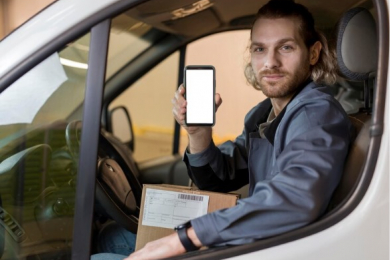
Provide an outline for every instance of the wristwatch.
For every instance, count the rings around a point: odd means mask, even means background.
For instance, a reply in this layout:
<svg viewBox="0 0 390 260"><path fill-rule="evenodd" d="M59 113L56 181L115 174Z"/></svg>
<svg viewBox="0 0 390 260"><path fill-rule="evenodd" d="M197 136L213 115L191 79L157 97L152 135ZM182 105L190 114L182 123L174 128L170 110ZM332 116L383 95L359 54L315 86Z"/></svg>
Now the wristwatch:
<svg viewBox="0 0 390 260"><path fill-rule="evenodd" d="M200 248L194 245L194 244L188 236L187 232L188 231L186 230L192 226L190 221L187 222L179 225L174 228L177 232L180 240L184 248L185 248L186 252L198 250Z"/></svg>

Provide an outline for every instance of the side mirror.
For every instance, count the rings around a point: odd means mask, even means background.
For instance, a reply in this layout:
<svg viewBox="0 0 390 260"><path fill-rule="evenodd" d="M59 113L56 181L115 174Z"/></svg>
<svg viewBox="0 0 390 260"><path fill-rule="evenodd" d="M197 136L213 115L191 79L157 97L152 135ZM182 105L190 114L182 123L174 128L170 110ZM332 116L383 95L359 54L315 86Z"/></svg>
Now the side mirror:
<svg viewBox="0 0 390 260"><path fill-rule="evenodd" d="M109 131L117 138L123 143L127 145L132 150L130 151L134 151L134 133L132 124L130 116L128 110L123 106L118 106L120 107L116 107L110 111L109 110L108 125L108 131Z"/></svg>

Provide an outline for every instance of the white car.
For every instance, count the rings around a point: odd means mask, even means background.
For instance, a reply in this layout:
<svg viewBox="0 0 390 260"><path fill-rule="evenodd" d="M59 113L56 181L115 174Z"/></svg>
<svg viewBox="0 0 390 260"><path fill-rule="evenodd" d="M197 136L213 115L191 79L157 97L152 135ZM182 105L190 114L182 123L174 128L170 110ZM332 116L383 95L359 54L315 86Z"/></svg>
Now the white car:
<svg viewBox="0 0 390 260"><path fill-rule="evenodd" d="M245 84L241 67L252 21L257 9L267 1L250 0L61 0L55 2L0 41L0 259L60 259L87 260L96 250L96 237L102 225L113 220L134 233L137 229L142 183L161 183L188 185L189 181L181 155L186 147L186 138L172 116L170 99L183 79L183 69L186 64L211 64L217 68L217 91L227 98L217 115L214 138L219 143L240 134L244 112L264 98ZM300 0L313 14L317 25L335 47L341 74L336 85L330 86L359 131L348 158L344 175L326 214L311 224L284 234L239 246L211 248L178 256L174 259L216 259L237 258L241 259L360 260L389 260L389 125L390 121L389 44L389 0ZM117 177L107 175L105 166L108 159L124 171ZM119 186L127 190L126 196L117 192Z"/></svg>

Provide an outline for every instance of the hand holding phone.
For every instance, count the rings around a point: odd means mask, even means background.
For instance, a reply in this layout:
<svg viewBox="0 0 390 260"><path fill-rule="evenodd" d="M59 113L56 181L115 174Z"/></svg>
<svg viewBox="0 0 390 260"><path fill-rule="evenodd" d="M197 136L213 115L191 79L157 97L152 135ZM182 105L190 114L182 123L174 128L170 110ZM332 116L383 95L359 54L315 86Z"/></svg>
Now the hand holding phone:
<svg viewBox="0 0 390 260"><path fill-rule="evenodd" d="M215 67L208 65L192 65L190 66L186 66L184 70L184 78L185 96L187 103L187 107L185 121L186 126L213 126L215 123L215 102L214 98L215 94Z"/></svg>

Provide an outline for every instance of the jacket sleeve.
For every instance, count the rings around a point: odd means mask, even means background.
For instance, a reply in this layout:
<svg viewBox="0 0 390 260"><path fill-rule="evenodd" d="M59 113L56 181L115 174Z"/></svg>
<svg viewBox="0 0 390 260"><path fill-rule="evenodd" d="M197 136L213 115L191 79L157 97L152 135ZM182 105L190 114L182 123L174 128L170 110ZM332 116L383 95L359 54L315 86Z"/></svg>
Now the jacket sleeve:
<svg viewBox="0 0 390 260"><path fill-rule="evenodd" d="M222 192L227 192L236 190L247 184L249 180L249 176L247 166L247 158L245 146L245 132L242 135L238 136L234 142L230 141L226 142L217 148L212 140L210 144L203 152L195 154L191 154L186 151L183 159L187 166L189 176L199 189Z"/></svg>
<svg viewBox="0 0 390 260"><path fill-rule="evenodd" d="M249 182L248 159L247 151L248 141L248 134L257 130L258 123L266 120L272 107L270 99L266 99L254 107L246 114L244 122L244 129L241 135L236 138L234 142L228 141L217 147L212 141L207 149L200 153L194 154L190 154L186 151L183 159L187 166L189 176L200 189L223 192L227 192L239 189Z"/></svg>
<svg viewBox="0 0 390 260"><path fill-rule="evenodd" d="M195 219L191 221L197 236L204 245L229 244L238 244L247 243L257 239L272 236L304 226L317 219L324 211L330 198L340 179L349 145L351 127L346 115L340 111L332 109L326 106L314 107L307 106L287 119L293 119L285 129L290 132L293 128L293 133L282 133L285 143L284 148L276 158L274 167L271 173L271 179L256 183L252 196L239 200L237 205L231 208L220 210Z"/></svg>

